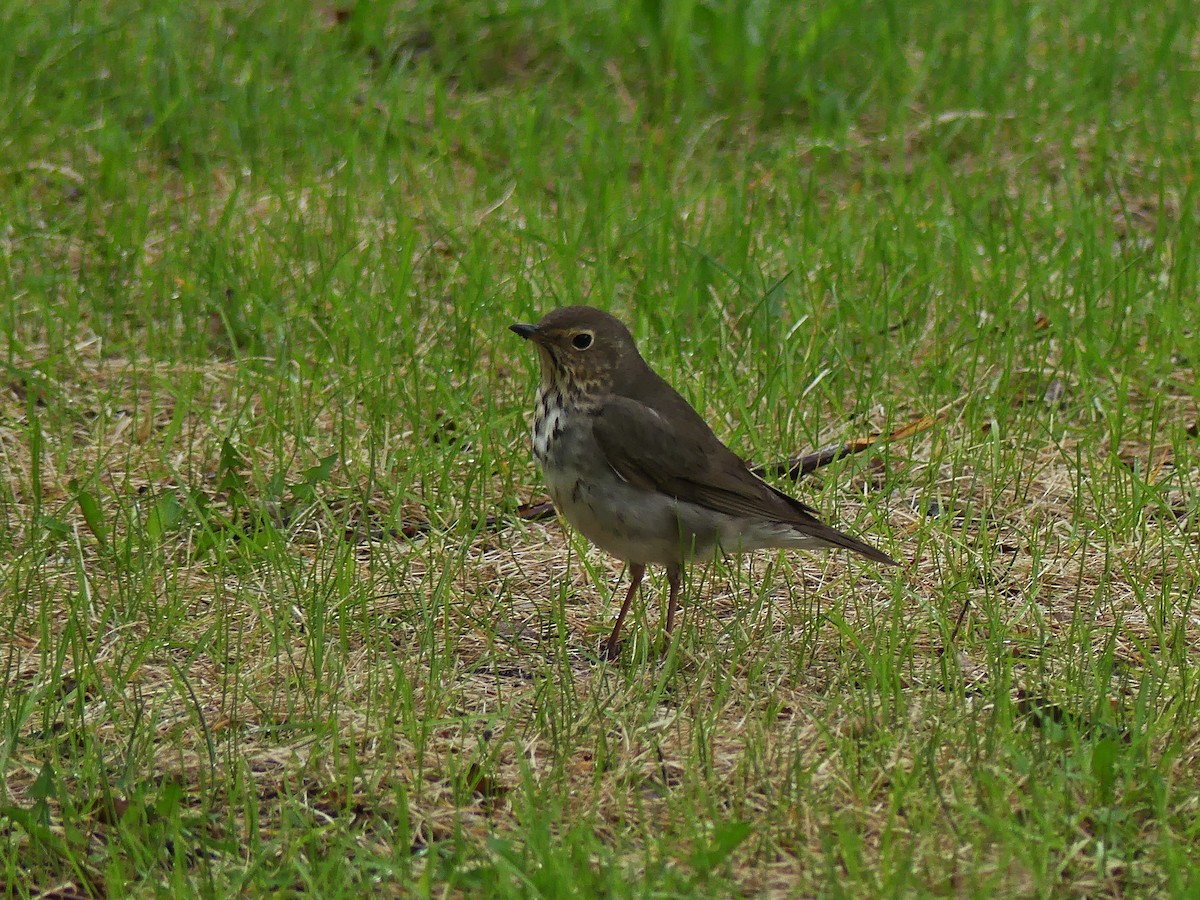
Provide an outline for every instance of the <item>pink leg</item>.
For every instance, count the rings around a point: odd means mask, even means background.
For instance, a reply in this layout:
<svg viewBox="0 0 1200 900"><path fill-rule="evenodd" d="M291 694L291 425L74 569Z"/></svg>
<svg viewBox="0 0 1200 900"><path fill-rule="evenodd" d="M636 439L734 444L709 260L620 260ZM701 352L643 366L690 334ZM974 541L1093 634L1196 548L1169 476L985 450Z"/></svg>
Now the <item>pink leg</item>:
<svg viewBox="0 0 1200 900"><path fill-rule="evenodd" d="M673 564L667 566L667 573L669 585L669 595L664 634L668 645L670 640L670 635L674 625L675 614L678 604L678 598L682 577L681 565Z"/></svg>
<svg viewBox="0 0 1200 900"><path fill-rule="evenodd" d="M631 583L610 635L605 644L603 655L606 660L613 661L619 657L619 637L624 620L630 608L635 594L643 578L645 571L645 564L631 563L630 568Z"/></svg>

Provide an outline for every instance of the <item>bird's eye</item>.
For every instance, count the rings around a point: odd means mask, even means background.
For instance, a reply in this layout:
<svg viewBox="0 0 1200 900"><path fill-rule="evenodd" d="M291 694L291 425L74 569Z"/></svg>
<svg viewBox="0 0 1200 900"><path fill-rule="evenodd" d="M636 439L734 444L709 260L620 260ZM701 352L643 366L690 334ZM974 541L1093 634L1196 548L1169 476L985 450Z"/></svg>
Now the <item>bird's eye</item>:
<svg viewBox="0 0 1200 900"><path fill-rule="evenodd" d="M581 351L588 349L593 344L593 333L585 331L577 334L572 338L571 343L574 348Z"/></svg>

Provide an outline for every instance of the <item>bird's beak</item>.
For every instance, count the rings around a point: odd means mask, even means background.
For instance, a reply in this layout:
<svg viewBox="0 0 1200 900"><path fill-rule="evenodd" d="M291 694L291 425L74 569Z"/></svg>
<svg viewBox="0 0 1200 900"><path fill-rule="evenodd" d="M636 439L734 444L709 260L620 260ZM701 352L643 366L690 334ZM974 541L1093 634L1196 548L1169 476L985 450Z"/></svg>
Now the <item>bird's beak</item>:
<svg viewBox="0 0 1200 900"><path fill-rule="evenodd" d="M536 325L528 324L514 324L510 326L510 330L521 337L527 340L534 338L538 330Z"/></svg>

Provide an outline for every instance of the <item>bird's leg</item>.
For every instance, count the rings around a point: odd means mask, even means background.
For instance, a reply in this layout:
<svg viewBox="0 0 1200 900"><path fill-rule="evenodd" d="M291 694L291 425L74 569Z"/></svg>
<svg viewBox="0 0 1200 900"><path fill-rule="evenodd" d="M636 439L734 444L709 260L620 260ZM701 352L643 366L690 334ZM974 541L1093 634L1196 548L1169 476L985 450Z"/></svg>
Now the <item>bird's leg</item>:
<svg viewBox="0 0 1200 900"><path fill-rule="evenodd" d="M664 633L667 644L669 645L670 635L674 625L674 621L682 577L682 567L678 564L671 564L666 567L669 586L669 594Z"/></svg>
<svg viewBox="0 0 1200 900"><path fill-rule="evenodd" d="M619 658L619 637L623 622L631 606L633 599L645 573L645 565L640 563L630 563L630 570L631 583L610 635L604 646L604 659L611 661Z"/></svg>

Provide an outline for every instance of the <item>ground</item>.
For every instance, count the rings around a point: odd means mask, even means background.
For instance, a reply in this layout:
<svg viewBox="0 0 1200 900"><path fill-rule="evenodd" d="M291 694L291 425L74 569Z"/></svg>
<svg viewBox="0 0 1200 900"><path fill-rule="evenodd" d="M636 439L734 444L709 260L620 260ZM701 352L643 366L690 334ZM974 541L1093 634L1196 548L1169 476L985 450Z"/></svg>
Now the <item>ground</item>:
<svg viewBox="0 0 1200 900"><path fill-rule="evenodd" d="M1198 889L1200 392L1197 209L1200 41L1194 4L848 4L597 3L210 4L194 9L152 2L0 5L0 324L4 353L0 407L0 883L15 896L258 894L1188 896ZM650 361L747 460L766 464L849 442L856 451L804 477L771 480L902 561L893 569L836 554L757 553L687 570L685 617L670 647L660 642L665 577L649 578L618 661L597 658L628 573L550 514L528 444L537 359L506 326L581 301L626 320Z"/></svg>

